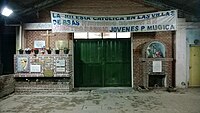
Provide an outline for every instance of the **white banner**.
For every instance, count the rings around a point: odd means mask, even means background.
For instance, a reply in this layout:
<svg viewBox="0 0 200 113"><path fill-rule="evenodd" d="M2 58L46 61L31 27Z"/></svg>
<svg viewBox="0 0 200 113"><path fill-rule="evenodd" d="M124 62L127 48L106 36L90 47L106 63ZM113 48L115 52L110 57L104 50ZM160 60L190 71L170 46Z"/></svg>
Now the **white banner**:
<svg viewBox="0 0 200 113"><path fill-rule="evenodd" d="M171 31L176 30L177 11L175 10L171 10L169 11L165 11L150 13L138 14L134 15L130 15L110 16L97 16L79 15L75 14L63 13L51 11L51 15L52 31L55 32L144 32L165 31Z"/></svg>

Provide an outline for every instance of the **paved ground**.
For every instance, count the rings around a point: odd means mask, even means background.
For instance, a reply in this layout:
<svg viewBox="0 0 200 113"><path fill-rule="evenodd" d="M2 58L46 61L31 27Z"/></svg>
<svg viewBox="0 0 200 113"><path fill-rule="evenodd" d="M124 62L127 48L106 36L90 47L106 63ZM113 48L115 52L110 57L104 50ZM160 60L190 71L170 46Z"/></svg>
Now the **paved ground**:
<svg viewBox="0 0 200 113"><path fill-rule="evenodd" d="M16 93L0 99L0 113L200 113L200 88L196 89L187 89L169 93L169 92L161 90L154 90L147 92L140 92L129 89L123 90L125 89L115 89L103 88L99 89L90 91L81 91L66 93L30 93L32 94L24 93L20 94Z"/></svg>

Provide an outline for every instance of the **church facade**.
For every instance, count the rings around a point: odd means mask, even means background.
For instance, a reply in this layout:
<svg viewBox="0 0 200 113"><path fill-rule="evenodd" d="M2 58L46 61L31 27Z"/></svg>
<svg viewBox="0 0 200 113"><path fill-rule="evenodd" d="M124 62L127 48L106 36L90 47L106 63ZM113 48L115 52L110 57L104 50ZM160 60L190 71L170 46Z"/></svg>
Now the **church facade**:
<svg viewBox="0 0 200 113"><path fill-rule="evenodd" d="M166 18L158 19L156 17L169 16L174 15L167 12L177 11L175 10L163 12L160 9L137 2L127 0L122 2L121 0L113 1L114 0L95 2L96 1L88 2L87 1L73 1L63 2L63 3L41 11L38 17L29 22L25 23L18 28L17 44L17 48L21 48L25 51L22 55L17 52L14 59L15 65L15 77L17 81L17 87L27 86L27 82L30 82L29 87L38 87L61 88L69 90L79 87L134 87L136 88L141 86L148 87L170 87L168 86L186 88L192 84L198 86L199 83L190 79L190 69L188 68L190 64L190 55L187 54L190 52L190 45L194 45L197 47L193 42L196 38L189 43L187 37L195 29L199 27L199 23L195 24L185 22L185 20L177 17L175 19L175 24L166 25L162 25L162 23ZM130 27L119 26L121 27L114 26L109 29L87 28L89 26L103 24L99 22L103 22L107 26L115 24L126 24ZM147 26L148 22L140 21L143 19L149 19L151 18L155 25ZM72 27L66 27L67 25L76 26L81 25L85 27L84 29ZM131 26L131 19L135 19L137 24L139 25ZM28 48L32 50L30 54L25 52ZM109 3L115 4L116 7L110 7ZM38 54L33 52L37 49L39 50ZM65 49L67 49L69 53L64 53ZM64 27L60 28L61 21ZM46 51L51 49L51 54ZM112 21L112 24L107 22L105 21ZM62 16L64 20L59 20ZM161 22L161 26L156 24ZM80 20L81 22L72 20ZM59 49L59 53L55 52ZM53 13L50 11L56 12L58 13ZM57 27L56 30L52 28Z"/></svg>

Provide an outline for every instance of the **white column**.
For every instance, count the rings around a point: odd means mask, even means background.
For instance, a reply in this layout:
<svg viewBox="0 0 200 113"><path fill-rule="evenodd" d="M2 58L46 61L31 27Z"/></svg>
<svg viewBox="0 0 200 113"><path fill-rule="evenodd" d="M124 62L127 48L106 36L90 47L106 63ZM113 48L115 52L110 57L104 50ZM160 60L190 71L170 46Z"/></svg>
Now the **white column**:
<svg viewBox="0 0 200 113"><path fill-rule="evenodd" d="M22 48L22 25L20 25L19 28L19 48Z"/></svg>
<svg viewBox="0 0 200 113"><path fill-rule="evenodd" d="M23 29L22 31L22 25L18 25L20 26L16 26L16 49L20 49L23 48L22 45L22 36L23 32L22 34Z"/></svg>
<svg viewBox="0 0 200 113"><path fill-rule="evenodd" d="M186 23L184 19L178 19L177 26L176 37L175 42L176 50L176 54L175 58L176 62L176 69L175 67L176 71L175 73L176 77L176 87L180 88L184 88L187 87L187 61L186 57L187 53L186 40ZM184 84L186 85L183 85Z"/></svg>
<svg viewBox="0 0 200 113"><path fill-rule="evenodd" d="M134 88L134 84L133 79L134 79L133 75L134 77L133 73L134 75L133 68L134 68L133 65L133 59L134 61L133 56L133 48L134 50L133 45L134 47L133 42L133 33L131 33L131 84L132 88Z"/></svg>

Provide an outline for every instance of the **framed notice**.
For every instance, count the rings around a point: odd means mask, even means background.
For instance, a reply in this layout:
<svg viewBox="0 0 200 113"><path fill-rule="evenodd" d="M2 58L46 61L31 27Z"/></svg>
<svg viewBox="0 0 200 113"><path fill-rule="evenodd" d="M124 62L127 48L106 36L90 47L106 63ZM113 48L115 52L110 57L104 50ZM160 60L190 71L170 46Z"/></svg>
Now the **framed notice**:
<svg viewBox="0 0 200 113"><path fill-rule="evenodd" d="M34 41L34 48L45 48L45 41L41 40L38 40Z"/></svg>
<svg viewBox="0 0 200 113"><path fill-rule="evenodd" d="M56 60L56 66L65 66L65 60Z"/></svg>
<svg viewBox="0 0 200 113"><path fill-rule="evenodd" d="M30 72L41 72L41 65L30 65Z"/></svg>
<svg viewBox="0 0 200 113"><path fill-rule="evenodd" d="M153 61L153 72L162 72L162 61Z"/></svg>

